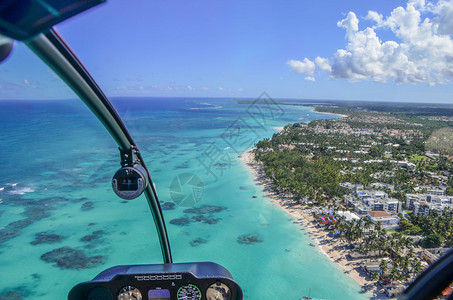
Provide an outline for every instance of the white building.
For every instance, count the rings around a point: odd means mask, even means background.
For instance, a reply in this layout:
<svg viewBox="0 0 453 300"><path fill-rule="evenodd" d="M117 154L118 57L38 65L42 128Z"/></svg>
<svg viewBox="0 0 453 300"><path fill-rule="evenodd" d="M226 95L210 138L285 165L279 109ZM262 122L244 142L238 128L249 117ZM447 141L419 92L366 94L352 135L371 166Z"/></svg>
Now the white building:
<svg viewBox="0 0 453 300"><path fill-rule="evenodd" d="M376 225L379 221L381 225L381 228L386 229L398 229L400 220L396 215L389 213L385 211L368 211L368 216L370 219L372 223Z"/></svg>
<svg viewBox="0 0 453 300"><path fill-rule="evenodd" d="M411 210L412 210L414 214L419 214L426 215L430 214L434 210L441 212L444 208L449 208L453 209L453 197L428 194L406 194L406 207Z"/></svg>

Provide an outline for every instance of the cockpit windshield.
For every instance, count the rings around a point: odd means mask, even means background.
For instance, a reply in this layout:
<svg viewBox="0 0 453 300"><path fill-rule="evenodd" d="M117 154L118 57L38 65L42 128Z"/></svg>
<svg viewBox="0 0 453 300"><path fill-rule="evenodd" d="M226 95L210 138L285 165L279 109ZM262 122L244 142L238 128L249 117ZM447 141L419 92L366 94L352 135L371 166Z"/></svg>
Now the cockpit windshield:
<svg viewBox="0 0 453 300"><path fill-rule="evenodd" d="M136 142L154 184L166 224L174 262L216 262L227 268L242 288L245 299L365 299L400 293L420 272L453 245L451 228L453 200L453 108L449 100L451 72L422 64L396 67L408 45L416 45L404 32L397 13L436 14L442 41L452 43L451 34L442 25L441 8L453 7L451 0L427 5L412 0L396 9L394 2L373 6L332 3L328 6L314 3L207 3L140 1L128 2L111 0L54 26L108 97ZM89 280L110 266L162 263L161 246L145 195L133 200L120 199L112 189L112 178L121 166L120 151L110 134L71 89L23 43L16 41L11 55L0 66L0 275L0 299L64 299L75 284ZM117 173L119 193L137 189L138 183L127 173ZM442 219L447 236L421 225L433 214ZM150 290L145 299L170 299L168 289ZM178 299L193 299L178 291ZM386 56L398 48L401 55ZM381 41L375 35L382 29ZM414 100L425 104L406 104Z"/></svg>

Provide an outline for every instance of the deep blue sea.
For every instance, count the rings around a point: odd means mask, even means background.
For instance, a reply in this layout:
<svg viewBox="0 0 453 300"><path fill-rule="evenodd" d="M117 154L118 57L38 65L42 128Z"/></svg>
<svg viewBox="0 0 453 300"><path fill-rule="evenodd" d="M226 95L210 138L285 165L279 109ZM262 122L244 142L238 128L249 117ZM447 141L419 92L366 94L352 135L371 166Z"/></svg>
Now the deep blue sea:
<svg viewBox="0 0 453 300"><path fill-rule="evenodd" d="M310 239L304 229L293 223L290 217L266 198L238 157L258 141L277 132L274 128L290 123L336 117L331 115L315 113L308 107L280 105L263 95L263 103L239 104L231 99L155 98L113 99L113 103L135 139L155 183L161 202L175 262L214 261L226 267L243 289L245 299L299 299L310 291L313 299L366 299L359 286L328 260L325 255L309 245ZM120 200L111 190L111 178L120 166L119 150L112 138L80 100L62 100L58 101L0 101L0 229L0 300L16 296L20 299L65 299L71 287L80 282L90 280L103 270L114 265L161 263L162 259L153 221L144 196L131 201ZM256 243L240 243L244 236L253 237Z"/></svg>

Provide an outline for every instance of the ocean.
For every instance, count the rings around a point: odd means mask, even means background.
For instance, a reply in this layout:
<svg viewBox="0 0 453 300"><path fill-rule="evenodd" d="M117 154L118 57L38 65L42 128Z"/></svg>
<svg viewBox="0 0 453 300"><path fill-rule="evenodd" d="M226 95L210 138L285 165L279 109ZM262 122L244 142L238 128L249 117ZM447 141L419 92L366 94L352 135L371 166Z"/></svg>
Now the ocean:
<svg viewBox="0 0 453 300"><path fill-rule="evenodd" d="M119 98L112 101L135 140L143 156L159 195L169 236L174 262L214 261L226 267L243 289L245 299L299 299L310 291L313 299L368 299L360 290L360 286L333 264L316 248L310 247L310 238L303 228L293 223L291 217L266 198L238 157L258 141L278 131L273 128L291 123L337 117L332 115L316 113L310 107L281 105L264 94L257 100L241 105L232 99L186 98ZM64 299L75 284L90 280L103 270L114 265L162 263L162 259L153 221L144 196L127 202L119 198L111 190L111 178L120 166L119 149L107 132L79 100L42 101L0 101L0 154L0 299Z"/></svg>

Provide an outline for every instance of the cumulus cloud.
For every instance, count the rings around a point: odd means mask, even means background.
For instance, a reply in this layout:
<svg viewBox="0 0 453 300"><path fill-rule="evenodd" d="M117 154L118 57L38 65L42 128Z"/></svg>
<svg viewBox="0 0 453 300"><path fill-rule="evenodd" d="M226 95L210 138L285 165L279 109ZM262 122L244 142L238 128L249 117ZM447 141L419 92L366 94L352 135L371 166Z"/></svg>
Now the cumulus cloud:
<svg viewBox="0 0 453 300"><path fill-rule="evenodd" d="M314 73L316 68L315 64L307 58L306 57L303 61L291 60L288 61L287 64L291 69L293 72L298 73L304 73L310 75Z"/></svg>
<svg viewBox="0 0 453 300"><path fill-rule="evenodd" d="M429 3L422 0L409 0L406 7L397 7L389 15L385 17L377 12L370 11L365 18L374 22L375 26L359 29L359 20L354 12L349 12L345 18L337 23L337 26L345 29L347 43L344 49L338 49L330 59L318 57L312 62L308 57L301 61L292 59L287 62L293 72L306 74L314 78L317 70L326 72L334 79L344 78L350 80L372 80L378 82L385 82L391 80L400 83L407 82L416 83L423 82L431 85L440 84L450 81L453 76L453 0L441 0L435 3ZM376 29L391 31L395 37L395 40L382 41L377 34Z"/></svg>
<svg viewBox="0 0 453 300"><path fill-rule="evenodd" d="M359 21L355 14L353 12L349 12L346 18L338 22L337 21L337 26L340 27L345 28L347 32L348 35L350 35L357 31L358 31L359 27L358 26Z"/></svg>

